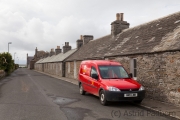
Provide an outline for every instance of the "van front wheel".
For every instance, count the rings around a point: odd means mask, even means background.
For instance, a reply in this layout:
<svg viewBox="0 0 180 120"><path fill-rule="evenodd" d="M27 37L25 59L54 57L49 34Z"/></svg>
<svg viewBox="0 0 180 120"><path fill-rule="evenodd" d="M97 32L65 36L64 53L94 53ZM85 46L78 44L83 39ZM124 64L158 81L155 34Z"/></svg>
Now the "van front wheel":
<svg viewBox="0 0 180 120"><path fill-rule="evenodd" d="M106 96L103 90L102 91L101 89L99 98L102 105L106 106L108 103L107 99L106 101Z"/></svg>
<svg viewBox="0 0 180 120"><path fill-rule="evenodd" d="M82 84L80 84L79 87L79 91L81 95L85 95L86 92L84 90Z"/></svg>

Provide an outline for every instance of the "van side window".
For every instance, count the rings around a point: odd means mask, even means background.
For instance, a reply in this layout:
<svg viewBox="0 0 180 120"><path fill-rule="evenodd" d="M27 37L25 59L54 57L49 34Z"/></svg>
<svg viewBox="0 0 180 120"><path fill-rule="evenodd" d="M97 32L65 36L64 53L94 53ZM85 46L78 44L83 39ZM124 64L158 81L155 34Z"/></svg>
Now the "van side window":
<svg viewBox="0 0 180 120"><path fill-rule="evenodd" d="M91 77L92 75L93 74L97 74L97 71L95 67L92 67L91 70Z"/></svg>

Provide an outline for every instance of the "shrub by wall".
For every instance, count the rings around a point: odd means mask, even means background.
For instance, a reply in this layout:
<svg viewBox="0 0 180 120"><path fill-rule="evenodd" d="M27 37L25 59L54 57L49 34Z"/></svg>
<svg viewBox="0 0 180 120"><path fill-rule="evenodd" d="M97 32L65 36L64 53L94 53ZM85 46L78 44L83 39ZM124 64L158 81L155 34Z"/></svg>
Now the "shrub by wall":
<svg viewBox="0 0 180 120"><path fill-rule="evenodd" d="M7 74L10 74L14 69L14 60L12 60L12 57L10 53L4 52L5 53L0 53L0 70L4 70Z"/></svg>

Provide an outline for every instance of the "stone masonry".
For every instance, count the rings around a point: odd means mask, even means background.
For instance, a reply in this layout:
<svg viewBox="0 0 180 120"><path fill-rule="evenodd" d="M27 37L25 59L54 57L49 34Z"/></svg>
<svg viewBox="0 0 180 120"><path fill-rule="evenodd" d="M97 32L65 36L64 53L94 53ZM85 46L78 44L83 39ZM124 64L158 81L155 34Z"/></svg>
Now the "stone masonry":
<svg viewBox="0 0 180 120"><path fill-rule="evenodd" d="M177 104L175 105L180 105L180 69L178 69L178 66L180 66L180 52L165 52L167 53L148 54L132 56L118 57L112 59L119 62L125 67L125 69L130 73L129 62L131 58L136 58L137 62L137 81L139 81L146 89L146 97L155 99L161 101L172 103Z"/></svg>

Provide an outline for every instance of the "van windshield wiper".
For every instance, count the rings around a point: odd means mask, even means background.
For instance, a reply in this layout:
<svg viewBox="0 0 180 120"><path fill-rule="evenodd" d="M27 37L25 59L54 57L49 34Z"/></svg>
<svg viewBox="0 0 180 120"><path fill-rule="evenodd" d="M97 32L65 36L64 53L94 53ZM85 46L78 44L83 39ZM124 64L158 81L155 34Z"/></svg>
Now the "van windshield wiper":
<svg viewBox="0 0 180 120"><path fill-rule="evenodd" d="M120 78L115 77L113 78L107 78L110 79L122 79Z"/></svg>
<svg viewBox="0 0 180 120"><path fill-rule="evenodd" d="M106 78L109 79L131 79L129 78L119 78L116 77L112 78Z"/></svg>

